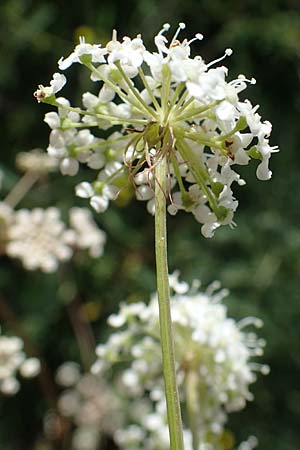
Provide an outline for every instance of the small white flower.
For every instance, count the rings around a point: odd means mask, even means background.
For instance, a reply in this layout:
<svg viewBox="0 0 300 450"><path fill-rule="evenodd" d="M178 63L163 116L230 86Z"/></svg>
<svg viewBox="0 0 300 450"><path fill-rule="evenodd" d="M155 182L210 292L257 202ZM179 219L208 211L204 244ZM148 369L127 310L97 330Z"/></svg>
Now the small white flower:
<svg viewBox="0 0 300 450"><path fill-rule="evenodd" d="M59 115L55 112L48 112L50 113L46 113L44 118L44 122L48 124L48 126L52 129L56 129L60 128L61 124L61 120Z"/></svg>
<svg viewBox="0 0 300 450"><path fill-rule="evenodd" d="M0 391L5 395L13 395L19 391L20 384L16 377L19 372L24 377L34 377L39 373L40 367L40 361L36 358L26 358L26 355L23 350L23 342L19 337L15 336L7 337L9 336L0 335Z"/></svg>
<svg viewBox="0 0 300 450"><path fill-rule="evenodd" d="M107 53L106 49L101 48L101 45L93 45L85 43L85 38L80 36L80 43L76 46L74 51L68 57L64 59L63 57L58 61L58 65L60 70L64 70L71 66L74 63L82 63L80 58L84 55L91 55L91 61L95 63L102 63L106 61L104 57Z"/></svg>
<svg viewBox="0 0 300 450"><path fill-rule="evenodd" d="M137 37L132 40L128 37L124 37L122 43L116 41L112 41L106 45L109 53L108 58L108 63L111 64L118 60L122 64L132 66L137 69L143 62L143 56L145 49L142 39L139 37Z"/></svg>
<svg viewBox="0 0 300 450"><path fill-rule="evenodd" d="M80 368L76 363L70 362L66 362L57 369L56 379L59 384L66 388L60 395L58 402L58 408L61 415L68 418L71 421L74 428L72 444L72 448L80 450L96 450L99 446L101 435L103 432L110 435L114 432L120 421L120 403L109 387L103 380L101 381L94 375L90 373L81 373Z"/></svg>
<svg viewBox="0 0 300 450"><path fill-rule="evenodd" d="M79 167L79 162L76 160L70 157L62 159L62 160L60 164L60 169L62 174L65 175L74 176L78 173Z"/></svg>
<svg viewBox="0 0 300 450"><path fill-rule="evenodd" d="M0 384L0 390L1 390L3 394L10 396L15 394L19 391L20 387L20 384L17 379L13 377L8 377L10 378L5 378Z"/></svg>
<svg viewBox="0 0 300 450"><path fill-rule="evenodd" d="M87 182L83 182L76 186L75 192L76 190L76 195L81 198L89 198L93 196L94 194L94 190L91 184Z"/></svg>
<svg viewBox="0 0 300 450"><path fill-rule="evenodd" d="M53 78L50 82L50 86L44 87L43 85L39 85L38 89L34 94L34 95L37 99L39 102L59 92L66 83L66 78L63 74L57 73L53 74Z"/></svg>
<svg viewBox="0 0 300 450"><path fill-rule="evenodd" d="M6 247L6 252L10 257L19 258L27 270L33 270L40 269L46 272L52 272L57 269L59 261L65 261L71 258L73 252L71 248L68 244L68 233L63 222L60 219L60 214L58 209L54 208L49 208L45 210L38 208L31 211L24 209L17 211L14 216L14 221L10 226L7 234L9 242Z"/></svg>
<svg viewBox="0 0 300 450"><path fill-rule="evenodd" d="M146 201L144 200L149 200L154 197L154 193L153 189L146 185L141 185L137 187L136 192L136 196L137 200Z"/></svg>
<svg viewBox="0 0 300 450"><path fill-rule="evenodd" d="M216 114L219 119L225 121L230 121L234 120L237 115L236 111L233 105L227 101L222 101L216 108Z"/></svg>
<svg viewBox="0 0 300 450"><path fill-rule="evenodd" d="M41 367L41 365L39 359L32 357L34 358L30 358L26 359L20 367L20 374L25 378L31 378L36 376L40 373Z"/></svg>
<svg viewBox="0 0 300 450"><path fill-rule="evenodd" d="M85 208L72 208L70 211L70 224L75 232L75 237L74 241L77 248L89 251L90 256L95 258L101 256L103 252L104 245L106 240L106 236L104 232L99 228L93 220L91 212Z"/></svg>
<svg viewBox="0 0 300 450"><path fill-rule="evenodd" d="M78 364L73 362L66 362L60 366L56 373L56 377L55 378L58 384L59 384L64 387L69 387L75 385L80 379L80 369Z"/></svg>
<svg viewBox="0 0 300 450"><path fill-rule="evenodd" d="M106 208L107 210L109 204L109 200L106 196L100 195L93 195L90 200L90 203L92 207L96 212L100 213L106 211Z"/></svg>

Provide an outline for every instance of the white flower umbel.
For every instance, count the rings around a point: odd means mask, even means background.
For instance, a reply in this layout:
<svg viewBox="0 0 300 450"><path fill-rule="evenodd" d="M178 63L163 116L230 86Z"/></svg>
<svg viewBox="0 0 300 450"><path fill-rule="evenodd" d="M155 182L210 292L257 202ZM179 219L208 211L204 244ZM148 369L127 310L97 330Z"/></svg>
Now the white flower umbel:
<svg viewBox="0 0 300 450"><path fill-rule="evenodd" d="M70 211L70 224L75 232L75 236L76 248L84 250L88 250L90 256L94 258L101 256L103 252L104 245L106 240L106 236L104 232L100 229L98 227L94 221L91 213L88 209L84 208L77 208L73 207Z"/></svg>
<svg viewBox="0 0 300 450"><path fill-rule="evenodd" d="M36 173L45 174L49 172L55 171L57 168L57 160L44 152L42 149L37 149L32 150L28 152L21 152L17 154L16 161L16 165L21 171L26 172L28 171Z"/></svg>
<svg viewBox="0 0 300 450"><path fill-rule="evenodd" d="M32 210L24 209L16 210L9 205L15 205L25 194L32 184L31 175L36 175L35 181L42 174L54 168L55 159L36 150L20 156L20 166L28 170L6 197L4 202L0 202L0 253L5 253L10 257L20 259L26 270L41 270L45 272L53 272L58 269L59 263L67 261L71 258L75 250L87 250L90 257L96 258L102 255L106 238L105 232L98 228L92 217L91 212L84 208L71 208L69 216L69 229L61 219L61 213L58 208L52 207L46 209L38 208Z"/></svg>
<svg viewBox="0 0 300 450"><path fill-rule="evenodd" d="M111 435L120 424L120 414L121 416L120 404L109 387L104 381L100 381L98 377L89 373L81 373L80 367L75 362L66 362L57 369L56 379L57 383L64 388L59 397L58 402L58 412L72 422L75 428L72 439L72 450L98 450L102 434Z"/></svg>
<svg viewBox="0 0 300 450"><path fill-rule="evenodd" d="M4 202L0 202L0 253L5 253L10 257L20 259L25 269L30 270L41 270L45 272L53 272L57 270L60 262L66 262L71 258L75 250L82 251L87 249L89 257L96 258L102 255L106 239L106 234L96 225L89 210L85 208L71 208L69 215L69 229L61 219L61 213L57 208L51 207L46 209L38 208L31 210L25 209L15 210Z"/></svg>
<svg viewBox="0 0 300 450"><path fill-rule="evenodd" d="M36 208L31 211L24 209L19 210L14 213L14 218L13 222L8 228L7 234L8 238L8 242L6 246L6 252L8 256L21 259L23 264L26 269L31 270L39 269L45 272L51 272L57 269L59 261L67 261L72 255L73 251L70 245L70 234L63 223L60 218L60 211L56 208L52 207L47 209Z"/></svg>
<svg viewBox="0 0 300 450"><path fill-rule="evenodd" d="M6 395L13 395L19 391L20 384L16 377L19 372L24 378L31 378L36 376L40 371L40 361L36 358L27 358L23 350L23 341L19 337L0 335L0 392Z"/></svg>
<svg viewBox="0 0 300 450"><path fill-rule="evenodd" d="M76 194L90 198L91 206L98 212L104 212L114 197L107 195L107 187L117 193L128 184L128 176L136 186L137 199L146 201L148 210L154 214L154 170L163 158L167 160L167 179L165 196L170 200L169 211L173 216L179 210L190 211L201 225L202 234L206 237L212 237L216 229L222 225L234 225L233 218L238 205L233 193L233 183L245 184L236 171L239 165L246 165L253 159L258 159L257 177L262 180L268 180L272 174L268 166L270 157L278 148L268 144L272 126L268 121L262 121L256 107L248 100L241 101L239 94L256 81L241 75L233 80L227 81L228 68L217 64L232 54L232 49L227 49L222 57L207 64L200 55L191 56L192 41L203 39L200 33L193 38L180 40L180 34L186 26L181 22L178 29L170 40L165 36L171 25L165 24L154 40L157 50L152 52L145 48L141 35L134 38L125 37L119 40L115 31L111 41L104 46L87 44L83 37L69 57L59 60L59 70L65 70L75 63L83 64L91 73L91 79L99 85L99 95L84 91L82 96L83 108L73 107L67 99L54 97L65 83L64 75L56 73L48 88L41 87L35 94L38 100L52 104L58 108L58 112L47 113L45 119L52 130L48 152L59 161L62 174L74 176L78 171L80 164L85 164L100 173L90 187L90 193L82 195L85 180L77 187ZM96 130L108 130L112 131L108 138L103 138ZM110 170L113 163L117 163L114 170Z"/></svg>
<svg viewBox="0 0 300 450"><path fill-rule="evenodd" d="M254 357L262 355L264 343L252 330L248 332L246 327L251 325L259 328L262 324L261 320L250 317L237 322L227 316L227 309L221 300L228 293L224 290L215 291L217 284L210 286L206 292L198 292L196 282L190 291L187 285L178 281L178 273L171 275L171 284L175 291L171 299L172 316L175 342L177 375L180 396L184 412L184 437L186 450L207 448L217 450L221 450L222 436L228 413L241 410L253 396L249 390L249 385L255 381L257 371L268 373L268 367L252 361ZM105 344L100 344L97 348L98 361L94 364L92 371L104 377L116 372L119 378L116 384L120 397L127 400L128 419L123 428L114 435L122 449L139 450L169 449L167 426L166 407L164 395L158 326L159 318L157 300L154 296L148 306L142 302L122 305L118 314L111 315L107 322L116 330ZM118 370L118 363L123 371Z"/></svg>

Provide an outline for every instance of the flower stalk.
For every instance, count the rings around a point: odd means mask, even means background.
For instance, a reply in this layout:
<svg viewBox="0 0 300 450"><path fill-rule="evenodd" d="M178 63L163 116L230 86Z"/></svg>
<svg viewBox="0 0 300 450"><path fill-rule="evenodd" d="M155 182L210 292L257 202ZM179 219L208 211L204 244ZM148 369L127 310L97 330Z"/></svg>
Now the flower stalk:
<svg viewBox="0 0 300 450"><path fill-rule="evenodd" d="M159 314L163 367L169 429L170 441L170 448L173 450L184 450L183 441L182 426L180 406L178 391L176 380L174 349L170 303L170 294L168 274L167 245L166 212L167 164L166 158L162 157L157 165L155 169L155 243L156 261L157 285L159 308Z"/></svg>
<svg viewBox="0 0 300 450"><path fill-rule="evenodd" d="M12 208L15 208L17 205L29 191L38 180L41 174L33 171L27 171L23 176L16 184L3 201Z"/></svg>

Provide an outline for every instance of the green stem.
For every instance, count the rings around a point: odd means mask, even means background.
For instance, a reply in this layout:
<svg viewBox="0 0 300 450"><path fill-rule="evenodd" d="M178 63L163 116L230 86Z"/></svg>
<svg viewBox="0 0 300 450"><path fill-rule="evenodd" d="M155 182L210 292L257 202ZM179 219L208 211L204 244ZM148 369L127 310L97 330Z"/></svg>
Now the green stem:
<svg viewBox="0 0 300 450"><path fill-rule="evenodd" d="M86 65L91 71L93 73L102 81L116 93L125 103L129 102L130 103L134 106L136 106L128 97L126 93L125 93L111 81L107 78L95 67L94 67L92 63L86 64Z"/></svg>
<svg viewBox="0 0 300 450"><path fill-rule="evenodd" d="M157 111L158 112L162 111L161 110L161 108L153 92L153 91L149 85L144 73L141 67L139 67L138 70L140 77L151 99L153 104Z"/></svg>
<svg viewBox="0 0 300 450"><path fill-rule="evenodd" d="M203 192L207 197L210 206L213 211L217 213L218 206L216 200L206 184L207 179L211 185L212 181L204 168L200 166L200 162L192 150L184 140L180 138L176 140L176 147L184 161L186 161L191 172L194 178L196 183L200 186Z"/></svg>
<svg viewBox="0 0 300 450"><path fill-rule="evenodd" d="M173 154L171 154L171 160L176 178L178 183L183 201L183 203L188 198L188 194L186 190L185 189L180 172L179 165L175 155Z"/></svg>
<svg viewBox="0 0 300 450"><path fill-rule="evenodd" d="M134 96L138 102L139 106L143 106L144 112L150 114L155 120L157 119L154 109L149 106L145 102L140 95L139 91L137 90L128 76L127 76L120 63L120 61L116 61L115 64L123 78L129 89L129 90Z"/></svg>
<svg viewBox="0 0 300 450"><path fill-rule="evenodd" d="M130 137L130 135L126 135L128 134L125 135L114 139L109 139L101 141L102 142L97 142L93 144L88 145L79 147L76 147L76 151L77 153L88 150L93 149L97 149L103 147L107 147L115 143L115 142L119 142L123 140L128 140ZM121 146L120 151L124 149ZM137 133L132 133L135 134Z"/></svg>
<svg viewBox="0 0 300 450"><path fill-rule="evenodd" d="M163 156L156 166L155 171L155 244L156 258L157 286L159 307L160 329L161 338L162 356L168 419L171 450L184 450L183 441L181 416L178 390L176 380L175 362L170 303L170 298L168 272L167 251L166 209L167 168L167 161Z"/></svg>
<svg viewBox="0 0 300 450"><path fill-rule="evenodd" d="M179 102L177 106L178 114L179 115L181 115L183 112L185 110L193 103L195 99L192 96L190 99L185 102L182 106L179 106ZM187 97L187 93L188 91L185 92L185 93Z"/></svg>
<svg viewBox="0 0 300 450"><path fill-rule="evenodd" d="M176 102L182 93L185 88L185 83L182 82L178 84L173 95L170 106L169 110L173 109L174 106Z"/></svg>
<svg viewBox="0 0 300 450"><path fill-rule="evenodd" d="M126 119L115 116L112 116L107 114L93 113L89 111L64 105L59 103L60 102L55 102L55 106L71 112L75 112L82 115L88 115L99 119L103 119L109 121L114 125L121 124L129 124L144 125L149 121L142 119ZM82 123L71 123L62 128L62 129L86 127L90 127L99 126L99 123Z"/></svg>
<svg viewBox="0 0 300 450"><path fill-rule="evenodd" d="M162 68L162 76L163 76L161 88L161 94L162 112L162 116L161 118L163 122L162 124L165 125L167 124L169 114L169 110L168 105L170 92L171 80L171 72L168 65L164 64Z"/></svg>
<svg viewBox="0 0 300 450"><path fill-rule="evenodd" d="M189 93L187 89L186 88L184 92L183 92L176 105L176 110L179 111L182 109L180 108L185 108L185 104L184 103ZM191 99L194 100L194 98Z"/></svg>
<svg viewBox="0 0 300 450"><path fill-rule="evenodd" d="M220 101L215 101L207 105L205 105L201 107L193 109L192 111L185 111L185 113L181 114L183 110L181 110L176 118L176 122L180 122L191 119L198 119L200 114L209 110L220 103ZM189 101L183 106L185 110L186 106L190 105Z"/></svg>

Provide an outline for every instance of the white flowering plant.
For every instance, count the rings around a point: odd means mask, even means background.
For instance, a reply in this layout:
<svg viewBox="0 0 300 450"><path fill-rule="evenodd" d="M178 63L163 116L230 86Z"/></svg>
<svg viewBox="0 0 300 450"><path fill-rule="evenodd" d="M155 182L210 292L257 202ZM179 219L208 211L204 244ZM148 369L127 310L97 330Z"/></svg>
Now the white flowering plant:
<svg viewBox="0 0 300 450"><path fill-rule="evenodd" d="M212 238L216 229L223 225L235 225L233 218L238 205L232 190L233 183L246 184L235 169L241 165L246 165L253 159L258 161L256 173L259 180L269 180L272 174L269 165L270 157L279 147L270 145L269 140L272 127L270 122L261 120L257 106L253 106L249 100L240 100L240 95L254 80L242 75L227 82L228 68L217 65L233 52L228 48L222 57L207 64L200 55L191 56L191 43L202 40L203 36L197 33L195 38L179 40L185 24L181 23L169 41L166 35L171 25L165 24L154 39L156 51L147 50L140 34L132 39L126 36L120 41L115 30L111 40L104 46L86 43L84 37L67 58L61 58L57 64L62 72L75 63L82 65L89 70L91 79L97 87L96 93L86 92L82 94L82 107L73 106L67 98L57 96L68 80L62 73L55 73L49 87L40 85L34 95L38 101L52 105L58 109L45 115L45 121L51 129L48 154L57 160L62 174L72 176L76 175L82 163L96 172L95 182L83 181L75 188L79 197L89 199L90 205L98 212L104 212L121 191L131 183L135 188L137 200L147 201L147 210L155 216L155 245L160 334L170 445L173 450L182 450L184 446L175 359L178 329L173 338L170 302L170 289L168 275L166 214L175 215L179 209L191 212L200 224L203 237ZM193 449L198 450L199 430L193 433ZM220 402L234 404L229 393L225 392ZM218 358L224 358L223 353L218 352Z"/></svg>
<svg viewBox="0 0 300 450"><path fill-rule="evenodd" d="M97 450L104 435L111 436L120 425L120 418L123 411L120 406L120 402L112 390L109 383L106 383L97 376L89 372L82 373L79 364L70 361L66 361L57 369L55 378L57 383L62 390L60 393L57 404L57 414L49 412L44 419L44 426L45 432L51 439L51 432L58 414L71 421L74 427L70 444L73 450Z"/></svg>
<svg viewBox="0 0 300 450"><path fill-rule="evenodd" d="M17 377L18 373L24 378L31 378L36 376L40 373L41 365L39 359L35 357L27 357L23 349L24 344L21 338L16 336L7 336L3 334L0 334L0 393L6 395L11 396L17 393L21 387Z"/></svg>
<svg viewBox="0 0 300 450"><path fill-rule="evenodd" d="M91 73L91 80L97 84L97 94L86 92L82 94L82 107L73 107L68 99L55 96L63 87L67 80L64 74L55 73L49 87L40 86L35 95L38 100L56 106L59 110L45 114L45 121L51 129L48 153L59 161L61 173L75 176L81 163L98 172L94 183L84 181L77 186L76 193L79 197L89 198L92 206L98 212L104 212L113 198L131 181L135 186L137 199L147 201L147 208L153 215L155 210L154 191L155 176L154 170L161 160L166 160L167 183L165 192L170 204L167 211L172 215L181 210L192 212L197 221L202 224L202 234L206 237L212 237L216 228L222 225L234 225L233 218L238 202L233 195L232 186L234 182L242 186L245 182L236 171L239 165L246 165L253 159L258 161L256 173L259 180L269 180L272 174L268 166L270 157L279 148L268 143L272 127L270 122L261 120L257 106L253 106L248 99L243 101L239 97L241 92L256 81L242 75L231 81L226 80L228 68L216 65L232 53L232 49L226 49L224 56L207 64L200 55L191 56L191 46L194 41L200 40L204 37L198 33L193 39L180 41L178 35L186 27L182 22L170 42L165 35L169 28L167 23L154 39L157 50L153 52L147 50L140 35L132 39L125 37L119 41L116 32L106 46L86 44L83 37L69 57L60 59L58 66L62 72L75 63L83 64ZM109 134L106 138L96 135L99 128Z"/></svg>
<svg viewBox="0 0 300 450"><path fill-rule="evenodd" d="M203 292L199 291L199 283L196 279L191 288L187 284L178 280L178 271L169 277L173 293L171 300L172 315L174 330L176 369L180 398L183 409L184 425L184 442L186 450L203 449L223 450L225 437L230 433L225 428L228 414L243 409L247 401L251 401L253 397L248 387L255 381L257 372L268 373L269 367L252 359L263 354L264 340L258 337L249 327L262 327L262 320L252 317L248 317L236 322L227 315L227 308L221 301L229 293L224 289L220 289L220 284L215 282ZM155 294L148 305L142 302L121 305L119 312L108 317L108 324L115 330L104 344L99 344L96 349L97 360L92 367L92 373L99 376L99 380L114 378L118 398L125 403L123 425L116 430L114 437L121 449L127 450L156 449L167 450L169 445L166 408L160 355L159 315L157 298Z"/></svg>
<svg viewBox="0 0 300 450"><path fill-rule="evenodd" d="M70 260L76 250L87 251L90 257L96 258L102 255L106 238L105 233L98 227L93 219L91 211L86 208L72 207L69 211L69 227L63 222L61 211L56 207L25 209L26 208L16 209L17 205L42 175L57 168L55 159L37 149L30 152L19 153L17 157L17 167L26 173L10 191L0 204L0 253L5 254L11 258L19 259L26 270L40 270L49 274L57 270L60 262L65 262Z"/></svg>

